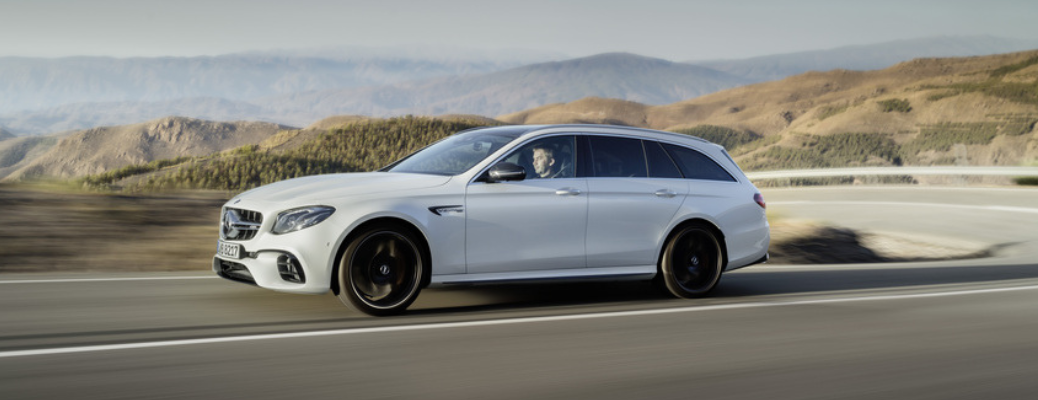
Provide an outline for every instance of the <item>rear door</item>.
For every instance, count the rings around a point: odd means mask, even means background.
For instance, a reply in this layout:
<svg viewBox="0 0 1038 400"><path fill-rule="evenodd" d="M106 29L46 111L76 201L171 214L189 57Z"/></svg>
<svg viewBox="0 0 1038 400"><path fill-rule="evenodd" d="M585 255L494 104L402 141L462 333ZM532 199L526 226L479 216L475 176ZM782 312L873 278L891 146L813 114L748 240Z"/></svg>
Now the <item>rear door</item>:
<svg viewBox="0 0 1038 400"><path fill-rule="evenodd" d="M621 137L587 135L591 155L592 167L588 180L587 267L614 267L656 265L657 260L657 248L667 234L666 230L688 192L688 185L670 158L655 141Z"/></svg>

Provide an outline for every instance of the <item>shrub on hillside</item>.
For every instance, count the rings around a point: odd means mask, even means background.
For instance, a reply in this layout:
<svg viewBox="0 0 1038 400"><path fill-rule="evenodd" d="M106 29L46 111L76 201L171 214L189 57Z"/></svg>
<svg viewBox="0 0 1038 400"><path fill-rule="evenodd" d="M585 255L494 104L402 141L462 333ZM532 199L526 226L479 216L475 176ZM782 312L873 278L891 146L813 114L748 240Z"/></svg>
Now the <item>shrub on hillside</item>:
<svg viewBox="0 0 1038 400"><path fill-rule="evenodd" d="M825 136L806 135L802 136L800 147L774 146L755 154L746 162L742 163L747 170L815 168L842 167L862 165L879 160L891 165L900 165L901 161L897 146L888 135L873 133L842 133Z"/></svg>
<svg viewBox="0 0 1038 400"><path fill-rule="evenodd" d="M844 105L832 106L825 106L820 108L817 117L819 120L823 120L833 116L837 115L846 111L850 106L845 104Z"/></svg>
<svg viewBox="0 0 1038 400"><path fill-rule="evenodd" d="M910 103L907 99L887 99L889 100L878 101L881 111L886 112L896 112L907 113L912 110Z"/></svg>
<svg viewBox="0 0 1038 400"><path fill-rule="evenodd" d="M1008 65L1000 67L992 71L990 75L993 78L1000 78L1033 65L1038 64L1038 56L1034 56L1022 62Z"/></svg>
<svg viewBox="0 0 1038 400"><path fill-rule="evenodd" d="M700 125L692 128L676 130L675 132L698 137L720 145L724 147L731 152L735 149L763 138L761 135L751 132L738 131L730 128L711 125Z"/></svg>

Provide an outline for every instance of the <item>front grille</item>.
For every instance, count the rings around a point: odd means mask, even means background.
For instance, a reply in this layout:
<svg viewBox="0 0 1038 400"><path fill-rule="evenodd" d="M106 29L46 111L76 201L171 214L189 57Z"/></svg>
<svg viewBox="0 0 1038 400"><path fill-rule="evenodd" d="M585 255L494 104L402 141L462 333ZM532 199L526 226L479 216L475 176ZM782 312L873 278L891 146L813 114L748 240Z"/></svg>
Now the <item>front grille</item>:
<svg viewBox="0 0 1038 400"><path fill-rule="evenodd" d="M246 266L242 264L224 260L218 258L214 258L214 268L220 277L231 280L254 285L256 284L255 280L251 273Z"/></svg>
<svg viewBox="0 0 1038 400"><path fill-rule="evenodd" d="M221 217L221 238L228 240L242 241L251 239L256 236L263 221L263 217L261 213L255 211L231 208L225 208Z"/></svg>

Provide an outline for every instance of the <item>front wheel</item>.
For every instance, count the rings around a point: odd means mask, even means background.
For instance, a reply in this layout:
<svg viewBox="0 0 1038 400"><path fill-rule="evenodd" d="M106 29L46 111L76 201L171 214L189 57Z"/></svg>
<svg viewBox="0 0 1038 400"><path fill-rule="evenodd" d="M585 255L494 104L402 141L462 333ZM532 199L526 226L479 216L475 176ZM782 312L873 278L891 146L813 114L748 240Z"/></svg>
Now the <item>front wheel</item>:
<svg viewBox="0 0 1038 400"><path fill-rule="evenodd" d="M380 316L398 314L404 311L412 304L419 294L424 271L424 263L417 239L407 230L392 226L376 226L362 232L349 245L340 260L337 277L340 289L338 296L341 302L354 309L371 315Z"/></svg>
<svg viewBox="0 0 1038 400"><path fill-rule="evenodd" d="M669 292L675 296L682 298L694 298L704 296L716 287L724 267L721 245L716 235L707 227L696 223L683 228L668 241L664 250L660 266L663 286Z"/></svg>

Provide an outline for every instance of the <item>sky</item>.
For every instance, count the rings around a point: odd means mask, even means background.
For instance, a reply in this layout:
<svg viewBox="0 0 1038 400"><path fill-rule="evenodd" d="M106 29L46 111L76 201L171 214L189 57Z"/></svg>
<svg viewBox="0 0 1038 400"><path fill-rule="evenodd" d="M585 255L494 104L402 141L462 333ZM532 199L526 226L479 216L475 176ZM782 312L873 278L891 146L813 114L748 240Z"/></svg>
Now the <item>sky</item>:
<svg viewBox="0 0 1038 400"><path fill-rule="evenodd" d="M524 49L557 53L572 57L619 51L678 61L741 58L926 37L987 35L1007 38L1038 39L1038 1L1032 0L855 0L732 0L722 1L674 0L551 0L500 1L486 0L372 0L366 1L334 0L0 0L0 56L55 57L83 55L124 57L185 56L213 55L262 50L356 46L379 47L424 45L445 46L483 50Z"/></svg>

